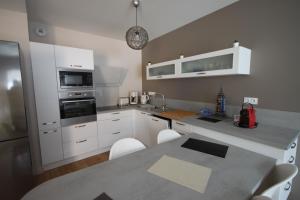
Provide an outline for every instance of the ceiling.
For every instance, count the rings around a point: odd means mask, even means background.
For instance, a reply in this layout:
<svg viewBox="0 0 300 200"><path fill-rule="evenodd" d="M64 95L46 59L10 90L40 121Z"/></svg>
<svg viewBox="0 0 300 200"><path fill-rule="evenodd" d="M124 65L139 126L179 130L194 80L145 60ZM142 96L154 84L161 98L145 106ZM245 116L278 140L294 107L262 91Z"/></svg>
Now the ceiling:
<svg viewBox="0 0 300 200"><path fill-rule="evenodd" d="M44 23L50 25L63 27L75 30L104 36L117 39L124 40L125 33L127 29L135 24L135 10L131 3L131 0L26 0L29 19L30 21ZM150 40L158 37L193 21L231 4L239 0L142 0L138 12L138 24L140 24L148 31Z"/></svg>

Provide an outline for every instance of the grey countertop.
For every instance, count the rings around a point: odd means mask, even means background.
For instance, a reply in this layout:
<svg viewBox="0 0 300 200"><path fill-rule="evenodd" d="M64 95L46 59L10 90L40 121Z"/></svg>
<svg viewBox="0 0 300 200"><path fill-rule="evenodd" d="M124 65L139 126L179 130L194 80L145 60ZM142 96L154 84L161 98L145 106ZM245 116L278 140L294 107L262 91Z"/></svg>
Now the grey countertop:
<svg viewBox="0 0 300 200"><path fill-rule="evenodd" d="M219 132L233 136L248 140L281 149L285 150L289 148L292 142L297 138L299 134L299 130L289 129L290 128L285 128L263 124L259 124L257 128L249 129L237 127L232 123L232 119L227 118L220 122L214 123L209 122L197 119L199 116L194 116L190 117L187 117L177 121L179 121L195 126L197 126ZM138 105L130 105L123 107L113 106L97 108L97 113L102 113L115 111L126 110L134 109L144 111L152 114L159 115L159 110L148 108L142 108Z"/></svg>
<svg viewBox="0 0 300 200"><path fill-rule="evenodd" d="M52 200L56 199L73 200L92 200L105 191L113 200L155 200L159 199L168 200L218 200L222 199L239 200L248 200L258 187L259 183L271 170L274 167L276 160L235 146L228 145L228 151L226 157L222 158L189 149L182 148L181 145L190 137L216 143L223 144L222 142L213 140L196 134L190 134L176 140L162 144L156 145L150 148L110 161L99 164L53 179L38 186L24 196L22 200ZM208 182L207 189L203 194L172 182L152 174L146 171L157 161L164 155L166 155L207 167L212 169L212 173Z"/></svg>

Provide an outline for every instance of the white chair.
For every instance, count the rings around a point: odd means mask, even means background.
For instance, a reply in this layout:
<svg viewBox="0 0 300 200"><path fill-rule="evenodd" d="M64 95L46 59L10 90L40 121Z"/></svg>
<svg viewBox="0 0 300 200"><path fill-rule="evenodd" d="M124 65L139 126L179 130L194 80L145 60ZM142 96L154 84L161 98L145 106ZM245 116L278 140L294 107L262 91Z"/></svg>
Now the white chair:
<svg viewBox="0 0 300 200"><path fill-rule="evenodd" d="M292 179L297 175L298 171L298 169L296 165L290 164L279 164L281 165L277 165L270 175L270 178L267 177L267 179L269 187L263 191L260 195L261 196L267 197L271 199L272 199L276 196L275 195L279 188L283 187L281 186L286 186L286 189L290 189ZM253 199L256 198L255 196Z"/></svg>
<svg viewBox="0 0 300 200"><path fill-rule="evenodd" d="M118 158L122 156L127 155L146 148L144 144L140 142L140 141L133 138L125 138L119 140L113 144L110 150L109 159L110 160Z"/></svg>
<svg viewBox="0 0 300 200"><path fill-rule="evenodd" d="M264 196L255 196L250 200L273 200L271 198Z"/></svg>
<svg viewBox="0 0 300 200"><path fill-rule="evenodd" d="M159 144L173 140L181 137L181 135L177 132L173 130L169 129L165 129L165 130L160 131L157 137L157 143Z"/></svg>

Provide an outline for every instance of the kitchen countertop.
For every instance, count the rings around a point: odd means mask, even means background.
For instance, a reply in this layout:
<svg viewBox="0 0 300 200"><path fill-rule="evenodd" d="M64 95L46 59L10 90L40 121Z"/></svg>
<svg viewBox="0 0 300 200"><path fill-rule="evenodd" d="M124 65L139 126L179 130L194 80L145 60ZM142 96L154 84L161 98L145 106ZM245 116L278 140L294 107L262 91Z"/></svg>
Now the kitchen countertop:
<svg viewBox="0 0 300 200"><path fill-rule="evenodd" d="M81 199L90 200L94 199L99 195L104 192L115 200L136 200L140 199L149 200L155 200L159 199L170 200L194 199L211 200L227 199L234 200L246 200L250 199L253 193L257 188L262 179L271 171L275 164L276 160L244 149L192 133L173 141L157 145L114 160L109 161L99 164L53 179L42 184L33 189L22 198L23 200L56 199L63 199L68 200ZM152 174L146 171L160 158L165 155L213 169L207 187L205 193L200 193ZM212 155L183 148L180 146L189 138L193 138L221 144L228 145L229 149L225 158L216 157Z"/></svg>
<svg viewBox="0 0 300 200"><path fill-rule="evenodd" d="M269 125L263 124L258 124L258 127L253 129L242 128L234 126L231 118L226 118L220 122L214 123L196 119L200 116L193 116L189 117L186 117L176 121L187 123L187 124L204 128L219 132L244 139L263 144L277 148L285 150L289 148L291 144L299 135L299 130L297 130L286 128ZM103 113L115 111L128 110L134 109L150 113L159 116L160 114L159 110L152 109L148 108L142 108L138 105L131 105L122 107L113 106L97 108L97 113ZM172 108L168 109L172 111Z"/></svg>

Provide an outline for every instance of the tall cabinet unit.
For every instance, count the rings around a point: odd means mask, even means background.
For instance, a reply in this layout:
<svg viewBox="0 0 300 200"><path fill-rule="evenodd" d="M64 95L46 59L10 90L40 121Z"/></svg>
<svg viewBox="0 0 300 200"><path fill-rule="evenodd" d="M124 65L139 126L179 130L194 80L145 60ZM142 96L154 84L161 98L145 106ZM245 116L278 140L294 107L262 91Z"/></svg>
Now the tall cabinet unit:
<svg viewBox="0 0 300 200"><path fill-rule="evenodd" d="M55 61L54 46L52 45L31 42L30 45L34 85L35 96L37 116L38 125L40 138L40 142L42 161L43 165L58 161L63 159L62 138L61 132L60 117L58 98L57 89L57 83Z"/></svg>

